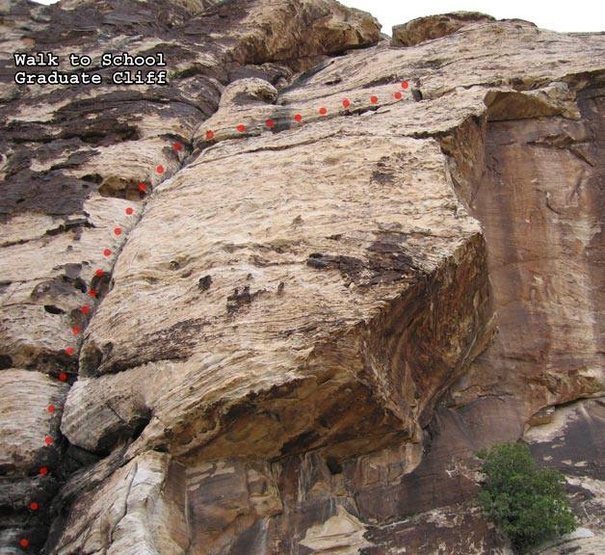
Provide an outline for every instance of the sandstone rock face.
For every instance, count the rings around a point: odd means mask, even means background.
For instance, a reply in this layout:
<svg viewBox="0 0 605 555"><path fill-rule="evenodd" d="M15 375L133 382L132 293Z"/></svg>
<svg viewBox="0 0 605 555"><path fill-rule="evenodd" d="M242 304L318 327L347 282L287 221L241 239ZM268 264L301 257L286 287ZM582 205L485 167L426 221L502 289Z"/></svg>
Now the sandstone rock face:
<svg viewBox="0 0 605 555"><path fill-rule="evenodd" d="M572 493L571 500L576 514L583 515L584 528L579 529L551 545L545 546L542 552L550 555L563 552L598 553L605 549L605 535L603 529L605 522L605 474L602 461L605 453L605 442L603 433L605 425L605 405L602 399L580 400L553 410L549 421L542 425L529 427L524 435L537 459L542 460L545 465L556 468L565 474L568 487Z"/></svg>
<svg viewBox="0 0 605 555"><path fill-rule="evenodd" d="M200 2L63 1L49 8L12 0L2 4L1 144L0 381L0 544L4 553L284 554L511 553L507 544L473 502L479 479L475 451L496 441L526 440L543 463L564 470L582 530L547 549L602 550L605 508L603 497L604 281L605 38L601 35L560 35L517 20L499 22L476 14L452 14L409 23L397 33L400 49L387 44L371 16L327 0ZM99 55L108 51L167 55L169 84L80 87L15 85L12 50Z"/></svg>
<svg viewBox="0 0 605 555"><path fill-rule="evenodd" d="M144 553L186 553L188 538L186 518L183 512L185 504L184 491L182 487L183 469L171 463L169 455L151 451L114 472L94 495L81 495L73 506L73 514L78 516L70 521L69 530L62 537L62 546L56 553L93 553L105 551L116 554L129 552ZM111 532L111 545L107 548L107 532Z"/></svg>
<svg viewBox="0 0 605 555"><path fill-rule="evenodd" d="M462 12L453 13L423 17L418 18L401 25L394 26L391 44L394 46L402 46L406 47L418 45L423 42L450 35L467 25L480 22L493 22L495 18L476 12Z"/></svg>

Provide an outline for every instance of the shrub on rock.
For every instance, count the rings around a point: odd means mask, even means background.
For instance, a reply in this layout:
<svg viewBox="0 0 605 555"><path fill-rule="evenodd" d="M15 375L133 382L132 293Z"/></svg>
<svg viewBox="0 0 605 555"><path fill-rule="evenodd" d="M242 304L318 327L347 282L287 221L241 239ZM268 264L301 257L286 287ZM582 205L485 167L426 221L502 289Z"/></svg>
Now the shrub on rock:
<svg viewBox="0 0 605 555"><path fill-rule="evenodd" d="M517 551L523 553L543 542L573 531L576 527L575 518L571 510L563 486L564 476L557 470L538 468L526 444L516 443L496 445L477 454L483 461L482 469L485 477L479 497L480 504L489 516L510 539L513 546Z"/></svg>

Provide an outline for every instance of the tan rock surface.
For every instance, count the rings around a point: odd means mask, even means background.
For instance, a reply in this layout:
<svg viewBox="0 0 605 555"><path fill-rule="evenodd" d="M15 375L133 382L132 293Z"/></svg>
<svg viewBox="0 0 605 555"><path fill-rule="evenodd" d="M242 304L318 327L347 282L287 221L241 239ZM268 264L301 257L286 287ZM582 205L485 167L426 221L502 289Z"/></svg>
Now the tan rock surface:
<svg viewBox="0 0 605 555"><path fill-rule="evenodd" d="M70 523L70 529L54 552L64 554L79 552L89 553L104 552L118 554L129 552L140 554L165 553L181 554L186 552L188 542L185 517L182 511L185 500L181 494L182 469L172 465L167 455L149 452L116 471L103 485L101 495L91 496L82 496L74 506L74 514L80 515ZM111 538L111 544L107 550L107 537Z"/></svg>
<svg viewBox="0 0 605 555"><path fill-rule="evenodd" d="M3 447L0 457L0 467L4 473L12 473L16 471L35 472L56 449L53 445L45 445L45 438L49 437L54 441L57 437L59 420L57 411L49 412L48 407L54 406L65 396L68 386L51 380L42 373L8 369L0 373L0 397L4 400L0 412L0 441Z"/></svg>
<svg viewBox="0 0 605 555"><path fill-rule="evenodd" d="M125 394L130 371L151 376L154 386L134 393L154 416L140 440L165 443L166 432L178 439L177 452L188 452L217 438L214 457L246 452L273 456L302 448L325 444L325 435L351 441L363 436L362 451L372 445L369 434L382 436L395 431L411 435L418 419L444 384L454 378L481 337L486 290L477 225L461 212L445 180L442 156L434 142L392 138L372 139L348 137L347 122L324 139L308 144L317 130L309 128L269 139L252 154L242 142L243 155L222 155L221 146L196 161L156 193L114 271L115 284L88 330L80 359L83 377L119 372L111 387L121 399ZM106 396L93 387L91 396L69 398L62 429L72 443L95 451L94 434L107 435L102 425L83 436L82 420L95 419L94 411L104 410ZM243 428L219 439L239 405ZM411 355L434 349L441 354L431 360L431 372ZM435 301L428 314L414 304L419 294ZM456 311L456 318L442 326L424 319L446 323L440 315ZM318 423L321 417L334 420L323 433ZM199 280L208 275L212 285L201 291ZM292 420L292 411L302 410L306 417ZM357 417L338 406L356 406ZM176 309L171 317L161 308L168 304ZM387 329L398 341L385 343ZM419 194L413 189L413 181L424 184ZM304 435L314 439L295 447ZM324 394L312 390L322 381ZM391 384L408 382L403 391ZM81 411L92 401L91 414ZM76 391L86 393L83 381ZM453 297L449 305L440 297Z"/></svg>
<svg viewBox="0 0 605 555"><path fill-rule="evenodd" d="M171 63L169 87L14 87L10 57L2 55L1 153L0 388L12 400L0 410L5 474L0 482L0 546L17 553L20 538L42 553L368 553L510 553L508 545L472 502L479 478L473 453L483 446L524 437L543 463L563 469L585 535L567 539L585 552L601 544L605 506L602 498L603 292L603 181L605 38L597 34L557 34L518 20L494 21L449 15L407 25L413 46L393 47L381 39L374 18L325 0L151 3L63 1L59 6L39 7L15 1L2 3L2 50L53 48L62 55L79 48L95 57L107 50L165 52ZM61 429L47 476L34 476L45 425L55 433ZM50 399L65 408L52 418L43 409ZM36 498L44 505L35 515L27 505Z"/></svg>
<svg viewBox="0 0 605 555"><path fill-rule="evenodd" d="M305 69L331 52L378 41L378 24L369 15L339 7L333 2L284 3L280 10L271 9L268 2L242 2L236 11L210 2L62 2L60 6L45 7L13 0L1 3L2 76L0 116L4 130L0 139L1 212L0 313L0 368L6 373L7 387L14 388L11 372L40 371L59 381L48 381L48 391L61 390L56 406L61 410L67 388L59 380L75 381L80 340L101 299L112 286L111 273L120 250L141 217L146 198L159 183L175 174L191 152L189 140L202 120L216 110L222 88L238 76L257 75L277 82L291 77L293 67ZM39 550L46 540L50 501L60 484L77 469L97 461L99 457L61 440L56 458L49 462L48 476L35 492L26 474L37 471L30 466L45 438L40 426L45 408L39 406L41 388L28 385L35 376L22 381L18 399L30 408L23 437L18 434L20 413L7 404L5 433L6 473L0 494L2 549L19 549L19 540L29 541L29 549ZM18 86L11 80L15 70L12 51L51 50L62 58L65 71L69 52L85 53L96 59L104 52L165 53L172 85L165 87L104 85L100 87ZM298 41L302 29L311 29L316 41ZM145 415L131 421L135 435L147 421ZM28 510L29 502L44 499L37 510ZM88 421L81 431L87 436L95 427ZM120 432L111 439L110 447L124 434ZM14 446L21 455L10 458ZM111 406L104 410L116 419Z"/></svg>
<svg viewBox="0 0 605 555"><path fill-rule="evenodd" d="M540 29L528 22L517 20L506 20L490 23L478 23L466 26L454 34L411 48L392 48L383 42L373 48L357 50L326 64L325 68L299 81L298 86L285 90L281 100L287 104L321 98L351 90L364 89L371 95L375 86L407 79L418 86L424 99L432 100L461 88L480 86L487 92L491 88L505 87L512 91L536 90L556 82L564 82L576 89L599 84L602 78L603 40L601 34L562 34Z"/></svg>
<svg viewBox="0 0 605 555"><path fill-rule="evenodd" d="M465 26L473 23L484 22L493 22L495 18L476 12L457 12L440 15L434 15L415 19L401 25L397 25L393 27L393 37L391 43L394 46L403 46L407 47L417 45L421 43L453 34Z"/></svg>

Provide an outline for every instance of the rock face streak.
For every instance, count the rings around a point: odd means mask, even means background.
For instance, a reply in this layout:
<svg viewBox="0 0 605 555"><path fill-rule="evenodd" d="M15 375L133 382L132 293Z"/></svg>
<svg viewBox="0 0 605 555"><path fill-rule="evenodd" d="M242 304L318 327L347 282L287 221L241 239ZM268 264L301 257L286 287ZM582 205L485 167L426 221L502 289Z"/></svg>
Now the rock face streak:
<svg viewBox="0 0 605 555"><path fill-rule="evenodd" d="M50 7L12 0L1 2L0 249L0 545L3 553L112 554L508 553L509 547L476 508L477 450L494 442L526 439L541 462L564 471L582 529L564 547L587 553L605 550L605 418L604 391L605 292L605 35L553 33L521 20L498 21L474 12L424 18L396 28L392 44L372 17L329 0L145 2L64 0ZM169 85L40 86L14 84L13 52L51 51L65 59L72 51L98 59L105 52L166 55Z"/></svg>

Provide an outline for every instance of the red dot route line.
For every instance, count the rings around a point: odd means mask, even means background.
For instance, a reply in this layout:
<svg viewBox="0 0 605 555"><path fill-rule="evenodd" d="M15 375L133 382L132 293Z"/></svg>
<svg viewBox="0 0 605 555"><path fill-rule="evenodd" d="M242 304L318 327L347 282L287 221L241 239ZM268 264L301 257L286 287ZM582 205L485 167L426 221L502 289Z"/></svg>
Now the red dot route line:
<svg viewBox="0 0 605 555"><path fill-rule="evenodd" d="M146 182L140 181L136 187L143 198L150 188ZM31 544L27 537L21 537L18 542L20 548L27 550ZM55 443L55 439L50 435L44 435L44 445L50 447ZM215 139L216 135L215 131L210 129L205 132L206 141L211 141ZM46 466L40 466L38 471L39 476L44 477L50 473L50 469ZM177 155L184 148L181 142L173 142L172 148ZM27 506L32 511L40 510L40 504L36 501L31 500ZM316 112L322 117L327 116L329 112L327 106L320 106ZM78 309L84 316L88 316L91 311L90 305L83 305ZM156 174L162 176L166 170L163 164L157 164L154 169ZM57 377L60 382L68 382L69 377L67 372L61 371ZM64 349L64 353L69 357L74 357L76 348L69 346ZM106 271L98 267L93 275L100 279L106 276ZM73 335L77 337L82 333L82 328L74 324L71 329ZM238 123L235 129L240 133L245 133L249 127L242 123ZM344 109L348 111L352 104L351 99L345 98L341 102ZM98 295L97 290L93 288L92 283L87 295L95 300ZM293 121L299 124L303 123L303 116L300 112L293 116ZM273 129L277 123L270 118L265 121L265 126L269 129ZM58 410L54 404L48 404L46 411L52 415ZM118 238L123 232L122 227L116 226L113 230L113 235ZM102 253L105 258L111 257L113 251L105 246ZM369 99L371 104L375 105L379 103L379 97L373 94ZM133 207L128 207L124 209L126 215L131 216L135 214ZM401 91L396 91L392 95L397 101L403 98ZM409 87L408 81L401 81L401 88L405 90Z"/></svg>
<svg viewBox="0 0 605 555"><path fill-rule="evenodd" d="M149 188L148 183L142 181L138 183L137 188L143 199ZM23 550L27 550L30 546L30 540L26 537L22 537L18 539L18 546ZM37 501L31 500L27 504L27 508L33 512L38 512L41 508L41 504ZM46 434L43 440L44 446L49 448L55 444L56 440L52 435ZM83 330L80 325L74 324L69 327L74 338L80 336ZM88 317L92 311L91 305L83 304L77 310L83 315ZM47 476L52 472L48 466L44 465L38 468L37 473L42 478ZM69 384L69 374L65 371L61 371L56 377L61 382ZM47 405L46 412L52 416L61 408L52 403ZM98 267L94 272L94 277L100 279L104 278L107 274L106 270ZM76 351L73 346L68 346L64 348L63 353L68 357L74 357ZM177 155L184 149L183 143L178 142L174 142L171 147ZM114 239L122 236L124 229L120 226L115 226L112 231ZM158 164L154 169L155 173L160 176L165 175L166 169L164 165ZM87 293L92 299L97 299L98 292L91 283ZM125 216L132 216L138 213L133 207L129 206L124 209ZM107 258L111 257L113 253L112 249L106 247L102 251L103 256ZM207 132L207 136L213 136L211 132Z"/></svg>
<svg viewBox="0 0 605 555"><path fill-rule="evenodd" d="M149 188L148 182L140 181L137 186L141 199L145 196ZM28 550L31 541L26 537L21 537L18 542L20 549ZM214 130L209 129L205 131L205 141L212 141L217 137ZM44 437L44 446L49 447L55 444L55 439L47 433ZM33 512L40 510L40 503L31 499L27 506ZM91 306L82 304L79 309L80 313L87 317L91 312ZM236 125L237 133L244 134L249 128L245 123L241 122ZM345 111L349 111L352 105L351 99L345 98L340 102ZM82 328L75 324L71 326L72 335L76 337L81 336ZM69 377L66 371L61 371L57 377L60 382L68 383ZM157 164L154 169L155 173L160 176L165 174L166 168L161 164ZM323 118L329 114L328 106L321 106L316 111ZM173 151L178 154L184 148L181 142L173 142L172 147ZM93 273L96 278L101 279L106 276L106 270L99 268ZM38 470L39 476L44 477L50 473L48 466L41 466ZM91 285L87 295L93 299L97 298L99 292ZM122 227L117 226L112 229L114 238L120 237L123 233ZM69 357L73 357L75 353L75 347L69 346L64 349L64 353ZM300 112L293 115L293 121L299 124L303 124L303 116ZM266 128L273 129L277 123L270 118L264 121ZM102 251L103 257L110 258L114 252L106 246ZM380 102L378 95L370 95L369 100L372 105L376 105ZM49 404L46 410L51 415L56 412L57 408L54 404ZM125 207L125 214L130 217L136 213L132 207ZM393 96L397 101L403 98L402 91L393 92ZM405 90L409 87L408 81L401 81L401 88Z"/></svg>
<svg viewBox="0 0 605 555"><path fill-rule="evenodd" d="M216 130L210 129L205 130L205 140L209 142L216 140ZM235 129L239 134L243 134L251 128L242 121L235 126ZM326 117L329 113L329 109L325 106L321 106L316 110L320 117ZM352 105L352 101L345 97L341 102L344 110L349 111ZM369 101L372 106L377 106L380 102L380 97L374 94L369 97ZM276 124L275 120L270 118L264 121L264 126L268 129L273 129ZM303 122L303 115L300 113L296 113L292 118L295 123L302 124ZM401 90L398 90L392 93L393 98L398 101L403 98L403 94ZM400 82L400 85L403 90L407 90L409 87L409 82L406 80Z"/></svg>

